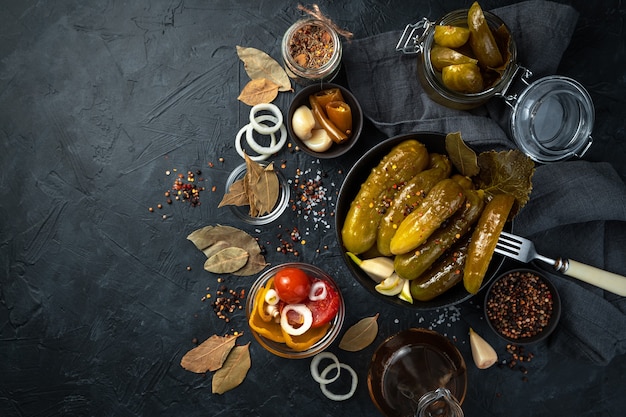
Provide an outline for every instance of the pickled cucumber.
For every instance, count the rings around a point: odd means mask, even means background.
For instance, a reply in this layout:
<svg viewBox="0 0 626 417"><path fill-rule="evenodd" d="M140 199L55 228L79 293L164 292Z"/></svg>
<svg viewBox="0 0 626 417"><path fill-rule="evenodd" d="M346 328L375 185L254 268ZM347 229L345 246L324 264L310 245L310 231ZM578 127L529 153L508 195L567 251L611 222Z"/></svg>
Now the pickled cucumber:
<svg viewBox="0 0 626 417"><path fill-rule="evenodd" d="M370 173L367 179L361 186L356 198L352 201L341 231L343 244L347 251L357 254L361 254L374 246L376 240L378 227L385 210L385 201L393 197L395 191L393 187L410 180L429 165L429 154L424 145L416 140L409 139L395 146Z"/></svg>
<svg viewBox="0 0 626 417"><path fill-rule="evenodd" d="M390 248L392 254L398 255L406 253L413 250L425 241L443 222L454 214L461 206L465 199L465 191L457 182L449 178L446 178L435 185L428 194L420 206L409 214L401 223L391 241Z"/></svg>
<svg viewBox="0 0 626 417"><path fill-rule="evenodd" d="M423 274L451 247L460 239L470 232L471 228L478 220L482 212L485 205L482 193L468 189L466 192L466 198L465 203L446 224L433 233L426 241L414 250L402 255L397 255L394 259L394 269L400 277L410 280L418 279Z"/></svg>
<svg viewBox="0 0 626 417"><path fill-rule="evenodd" d="M421 172L414 177L408 182L402 188L396 195L388 210L382 218L378 228L376 243L379 253L388 256L392 255L390 248L390 243L400 224L405 218L414 208L418 207L432 187L447 176L443 168L433 168Z"/></svg>
<svg viewBox="0 0 626 417"><path fill-rule="evenodd" d="M472 234L471 241L468 251L468 258L465 267L465 271L463 279L464 285L467 291L472 294L476 294L479 290L495 250L496 245L501 232L508 218L516 198L508 194L497 194L486 205Z"/></svg>

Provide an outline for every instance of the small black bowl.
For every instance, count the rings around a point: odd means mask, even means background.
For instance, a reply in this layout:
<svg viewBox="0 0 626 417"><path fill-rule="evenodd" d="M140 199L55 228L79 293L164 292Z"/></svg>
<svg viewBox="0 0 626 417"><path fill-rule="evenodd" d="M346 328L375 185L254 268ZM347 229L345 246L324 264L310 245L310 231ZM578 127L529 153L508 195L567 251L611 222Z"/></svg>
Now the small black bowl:
<svg viewBox="0 0 626 417"><path fill-rule="evenodd" d="M359 138L363 127L363 113L360 105L352 93L344 87L337 84L329 83L318 84L320 83L304 87L296 94L289 108L287 117L285 121L290 137L299 147L303 151L308 154L321 159L328 159L337 157L349 151L355 145ZM309 108L309 96L323 90L332 88L339 88L345 101L350 107L352 113L353 123L352 133L347 142L340 144L334 143L326 152L317 152L310 149L295 134L293 130L292 123L293 114L300 106L305 105Z"/></svg>
<svg viewBox="0 0 626 417"><path fill-rule="evenodd" d="M490 327L496 334L509 343L518 344L528 344L535 343L545 340L556 328L560 319L561 309L560 297L556 288L552 282L540 272L532 269L523 268L508 271L497 277L490 285L485 296L484 313Z"/></svg>

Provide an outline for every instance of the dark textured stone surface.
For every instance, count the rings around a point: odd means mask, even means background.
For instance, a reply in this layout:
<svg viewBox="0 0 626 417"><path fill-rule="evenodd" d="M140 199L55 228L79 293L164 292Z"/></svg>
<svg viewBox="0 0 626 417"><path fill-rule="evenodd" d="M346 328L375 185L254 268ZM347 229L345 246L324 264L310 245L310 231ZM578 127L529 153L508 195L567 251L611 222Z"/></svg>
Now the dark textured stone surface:
<svg viewBox="0 0 626 417"><path fill-rule="evenodd" d="M291 209L271 225L254 227L234 219L227 208L217 208L228 173L242 162L233 146L234 135L247 122L249 108L235 99L248 79L234 46L253 46L280 58L280 40L285 29L300 16L295 2L261 1L102 2L65 0L54 2L3 2L0 6L0 163L2 167L0 214L0 414L4 416L160 415L263 416L378 415L367 394L366 369L376 344L396 332L411 326L430 327L453 339L468 363L469 387L463 408L468 416L570 416L621 415L626 405L624 395L626 360L622 355L605 368L578 362L551 352L549 343L528 348L536 355L526 366L528 374L505 367L479 372L471 362L467 332L469 325L482 332L506 359L504 344L489 333L480 310L480 296L453 309L420 313L379 303L350 277L336 247L332 210L343 176L362 152L382 138L369 127L362 144L340 159L316 161L305 154L283 149L275 159L287 178L313 179L321 172L327 193L327 214L307 217ZM356 397L339 404L326 400L309 374L309 360L288 361L265 352L248 334L244 311L236 311L229 324L217 318L203 296L218 289L217 277L202 270L204 258L185 237L195 229L215 223L231 224L259 237L271 264L297 260L320 265L336 276L348 304L346 327L363 317L381 312L380 331L375 344L357 354L330 348L360 375ZM625 8L619 1L571 2L582 15L558 73L577 79L589 89L596 108L595 143L584 159L611 162L626 179L625 146L626 49L624 28ZM211 376L197 376L179 367L181 356L194 346L191 339L244 330L239 344L251 342L252 368L241 386L223 395L211 395ZM461 1L402 2L320 2L322 10L358 38L400 28L425 16L436 18L468 4ZM201 171L201 206L178 202L168 205L163 194L172 184L176 170L181 173ZM296 227L307 244L296 244L298 255L277 253L275 248ZM224 276L224 284L233 289L248 289L254 277ZM286 112L292 95L282 92L275 102ZM510 1L483 1L486 10L514 2Z"/></svg>

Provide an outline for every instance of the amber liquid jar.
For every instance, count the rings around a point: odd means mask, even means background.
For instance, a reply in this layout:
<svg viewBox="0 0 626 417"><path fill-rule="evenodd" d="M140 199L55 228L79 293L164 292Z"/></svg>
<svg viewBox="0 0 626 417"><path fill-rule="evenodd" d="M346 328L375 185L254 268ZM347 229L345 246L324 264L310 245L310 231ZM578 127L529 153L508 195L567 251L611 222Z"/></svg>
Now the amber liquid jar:
<svg viewBox="0 0 626 417"><path fill-rule="evenodd" d="M508 47L509 58L506 68L500 79L488 88L478 93L465 94L448 89L444 85L440 73L434 69L431 60L430 52L434 42L434 25L449 25L463 27L467 27L468 9L454 11L446 15L432 25L428 25L421 40L417 39L421 51L419 61L417 65L418 78L423 88L432 100L447 107L462 110L468 110L482 105L497 94L507 90L514 78L517 68L517 50L512 36ZM485 18L490 28L494 30L505 24L499 17L489 12L484 11Z"/></svg>
<svg viewBox="0 0 626 417"><path fill-rule="evenodd" d="M342 46L338 33L330 26L319 20L311 18L297 21L286 31L283 37L281 46L283 60L288 73L298 84L307 85L322 82L330 82L335 78L341 68Z"/></svg>

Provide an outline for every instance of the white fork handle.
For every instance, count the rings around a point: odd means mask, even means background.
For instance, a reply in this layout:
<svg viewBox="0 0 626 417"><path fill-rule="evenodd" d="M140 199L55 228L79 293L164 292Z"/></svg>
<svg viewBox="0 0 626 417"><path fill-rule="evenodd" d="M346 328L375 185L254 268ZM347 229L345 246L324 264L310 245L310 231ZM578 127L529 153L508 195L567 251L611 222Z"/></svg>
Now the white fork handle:
<svg viewBox="0 0 626 417"><path fill-rule="evenodd" d="M591 266L569 259L568 262L568 267L563 273L568 276L575 278L603 289L624 297L626 297L626 277Z"/></svg>

